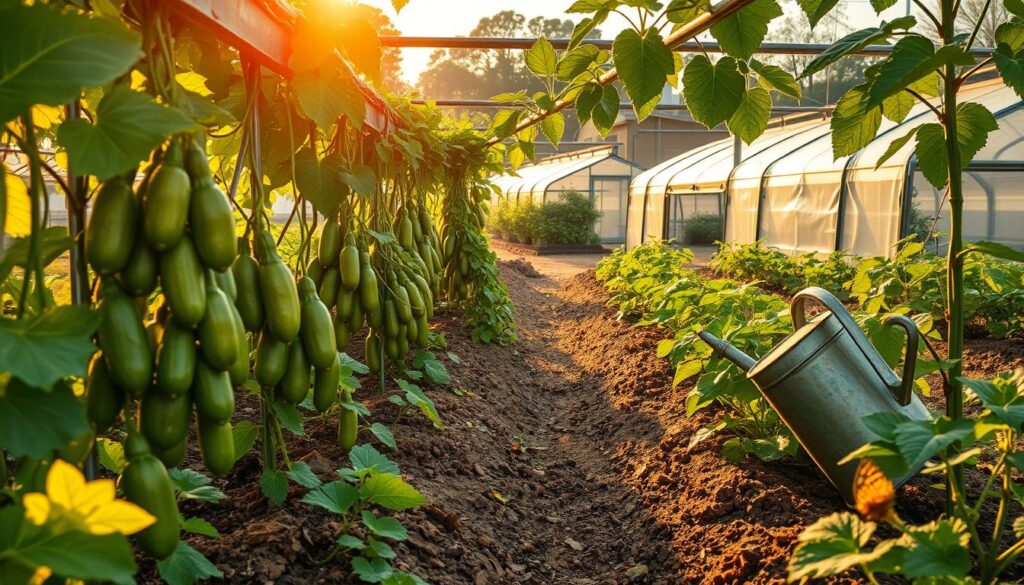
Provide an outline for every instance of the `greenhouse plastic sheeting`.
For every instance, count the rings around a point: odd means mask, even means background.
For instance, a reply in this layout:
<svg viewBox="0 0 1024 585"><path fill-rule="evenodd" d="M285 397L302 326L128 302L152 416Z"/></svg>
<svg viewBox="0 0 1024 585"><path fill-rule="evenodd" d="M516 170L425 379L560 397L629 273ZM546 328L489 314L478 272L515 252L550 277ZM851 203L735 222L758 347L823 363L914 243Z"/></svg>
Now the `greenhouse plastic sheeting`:
<svg viewBox="0 0 1024 585"><path fill-rule="evenodd" d="M537 205L558 200L559 193L571 191L587 194L593 199L600 215L596 229L602 240L609 242L622 242L626 233L625 217L630 182L641 171L639 166L618 156L616 146L611 145L573 152L546 158L533 165L525 165L519 168L516 175L501 175L492 177L491 181L501 193L491 199L503 198L516 203L531 201Z"/></svg>
<svg viewBox="0 0 1024 585"><path fill-rule="evenodd" d="M639 176L632 186L626 244L633 246L648 238L665 237L666 213L676 213L661 203L666 197L724 189L725 198L725 241L747 243L759 240L793 254L844 249L859 255L888 255L902 236L934 226L937 231L947 231L948 206L943 202L944 190L935 190L916 170L912 140L876 169L877 162L893 140L922 124L936 121L929 107L917 104L900 124L883 119L877 137L862 150L850 156L833 159L829 121L815 121L772 130L742 150L743 161L732 169L730 140L719 141L676 157ZM994 113L1000 124L965 173L965 238L988 239L1019 247L1024 246L1024 163L1024 102L997 79L963 87L959 101L980 103ZM639 230L631 211L644 208L644 230Z"/></svg>

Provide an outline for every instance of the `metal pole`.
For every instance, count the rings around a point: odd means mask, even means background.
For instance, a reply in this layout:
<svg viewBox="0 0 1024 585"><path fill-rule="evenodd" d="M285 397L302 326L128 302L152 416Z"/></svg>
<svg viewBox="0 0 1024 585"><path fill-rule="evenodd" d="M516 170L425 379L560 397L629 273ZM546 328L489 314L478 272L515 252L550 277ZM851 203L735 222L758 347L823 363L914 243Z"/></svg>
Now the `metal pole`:
<svg viewBox="0 0 1024 585"><path fill-rule="evenodd" d="M381 35L380 40L382 46L394 48L427 48L442 49L527 50L536 42L537 38L463 37L445 37ZM818 55L830 47L829 43L799 43L770 42L764 43L757 49L756 54L806 55ZM720 44L713 41L699 43L693 42L683 42L672 46L674 51L686 53L723 53ZM852 54L858 56L884 56L890 54L894 49L893 45L870 45ZM613 40L608 39L587 39L585 44L592 44L602 49L611 49ZM556 50L566 50L569 44L569 39L556 39L547 39ZM978 56L989 56L995 49L979 47L971 50L972 54Z"/></svg>

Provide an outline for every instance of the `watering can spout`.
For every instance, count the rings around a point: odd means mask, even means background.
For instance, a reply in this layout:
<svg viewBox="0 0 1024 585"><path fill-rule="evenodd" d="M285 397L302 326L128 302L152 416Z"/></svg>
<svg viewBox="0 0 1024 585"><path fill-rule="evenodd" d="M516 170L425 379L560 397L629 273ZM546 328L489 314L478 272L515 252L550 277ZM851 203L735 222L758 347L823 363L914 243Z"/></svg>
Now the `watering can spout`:
<svg viewBox="0 0 1024 585"><path fill-rule="evenodd" d="M705 330L700 330L696 334L710 346L716 354L729 360L735 364L745 372L749 371L756 364L755 360L732 345L725 341L716 337Z"/></svg>

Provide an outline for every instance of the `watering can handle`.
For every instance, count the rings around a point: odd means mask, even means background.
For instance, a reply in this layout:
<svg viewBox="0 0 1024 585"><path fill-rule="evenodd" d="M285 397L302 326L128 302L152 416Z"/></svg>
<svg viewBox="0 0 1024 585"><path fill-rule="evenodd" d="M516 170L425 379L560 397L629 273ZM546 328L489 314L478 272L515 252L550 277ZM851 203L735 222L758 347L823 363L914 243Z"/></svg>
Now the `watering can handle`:
<svg viewBox="0 0 1024 585"><path fill-rule="evenodd" d="M889 317L883 322L883 326L898 326L906 332L906 349L901 378L898 387L890 387L899 405L904 406L910 404L912 396L912 390L914 383L914 375L919 343L919 332L915 322L903 315L894 315Z"/></svg>
<svg viewBox="0 0 1024 585"><path fill-rule="evenodd" d="M908 318L900 315L891 316L884 322L885 326L896 325L905 330L907 338L907 349L902 378L896 379L893 372L863 334L859 327L839 300L829 292L819 287L809 287L795 294L791 303L791 316L795 330L806 325L805 302L810 299L822 305L838 318L845 328L849 331L858 345L867 345L860 349L884 381L898 403L904 407L911 402L919 337L916 324Z"/></svg>

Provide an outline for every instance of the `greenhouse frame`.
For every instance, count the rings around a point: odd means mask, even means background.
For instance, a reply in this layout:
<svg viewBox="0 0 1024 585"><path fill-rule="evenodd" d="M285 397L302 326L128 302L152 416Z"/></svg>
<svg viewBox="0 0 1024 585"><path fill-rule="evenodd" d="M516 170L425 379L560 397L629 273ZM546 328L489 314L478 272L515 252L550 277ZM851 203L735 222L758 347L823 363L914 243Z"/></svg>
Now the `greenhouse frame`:
<svg viewBox="0 0 1024 585"><path fill-rule="evenodd" d="M560 193L571 191L588 194L601 214L595 230L604 243L620 243L624 241L626 232L626 205L631 182L644 168L619 156L617 145L606 145L545 158L532 165L525 165L519 168L516 175L497 175L490 178L499 191L498 197L520 204L529 199L536 204L557 201Z"/></svg>
<svg viewBox="0 0 1024 585"><path fill-rule="evenodd" d="M796 122L770 129L742 150L742 161L734 165L733 139L721 140L678 156L639 175L631 185L627 216L627 249L652 239L680 238L682 220L698 212L723 215L723 241L740 244L758 241L791 254L845 250L860 256L890 255L900 238L927 230L939 234L948 231L948 207L944 202L945 190L935 189L917 168L913 140L908 141L880 166L877 162L893 141L921 124L935 121L935 113L925 105L916 104L901 124L883 118L877 137L856 154L833 159L831 127L827 118ZM1024 171L1024 102L998 79L966 85L961 91L961 102L978 102L992 111L1000 124L964 172L964 239L996 241L1017 248L1024 248L1024 191L1017 187ZM940 251L944 245L939 237L934 243Z"/></svg>

